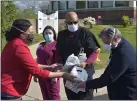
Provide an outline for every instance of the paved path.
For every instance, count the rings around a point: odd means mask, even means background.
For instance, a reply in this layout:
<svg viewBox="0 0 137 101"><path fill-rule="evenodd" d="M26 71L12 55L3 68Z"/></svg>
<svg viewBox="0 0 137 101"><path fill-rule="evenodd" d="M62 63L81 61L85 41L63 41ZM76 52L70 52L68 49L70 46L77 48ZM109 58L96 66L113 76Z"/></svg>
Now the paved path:
<svg viewBox="0 0 137 101"><path fill-rule="evenodd" d="M42 98L40 88L37 82L36 84L33 80L33 78L30 85L30 87L27 93L23 98L23 100L34 100L35 98L41 100L42 100ZM94 99L97 100L108 100L108 97L106 87L104 87L102 88L97 90L97 94L95 90L94 92ZM60 88L61 92L60 90L61 100L67 100L66 95L64 90L64 86L61 78L61 90ZM38 44L34 44L36 45L33 45L29 47L34 58L36 58L36 54L35 54L37 46L38 46ZM96 70L94 77L95 78L99 77L103 72L105 70L103 69L99 70Z"/></svg>

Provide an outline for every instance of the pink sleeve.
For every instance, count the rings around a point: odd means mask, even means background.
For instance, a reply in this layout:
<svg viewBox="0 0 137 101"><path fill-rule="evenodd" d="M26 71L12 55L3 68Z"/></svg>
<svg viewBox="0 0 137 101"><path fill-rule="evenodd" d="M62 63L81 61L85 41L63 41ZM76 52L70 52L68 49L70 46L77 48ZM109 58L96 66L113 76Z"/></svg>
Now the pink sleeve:
<svg viewBox="0 0 137 101"><path fill-rule="evenodd" d="M91 53L89 57L87 58L85 62L89 63L87 64L92 64L97 58L97 52L96 51L92 53Z"/></svg>

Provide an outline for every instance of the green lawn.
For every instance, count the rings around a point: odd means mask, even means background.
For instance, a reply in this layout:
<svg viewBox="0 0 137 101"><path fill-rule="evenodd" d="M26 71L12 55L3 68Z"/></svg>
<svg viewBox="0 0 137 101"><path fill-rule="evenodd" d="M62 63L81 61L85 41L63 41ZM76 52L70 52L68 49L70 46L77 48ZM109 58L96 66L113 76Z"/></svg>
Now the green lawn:
<svg viewBox="0 0 137 101"><path fill-rule="evenodd" d="M122 28L124 27L120 25L115 25L114 27L118 28L121 32L122 36L126 39L132 44L135 49L136 49L136 26L130 26L126 28ZM110 53L105 52L103 48L101 47L101 51L100 56L101 61L100 62L96 62L94 63L95 69L99 69L107 67L106 66L106 61L108 60L109 54ZM94 26L91 30L95 35L101 45L102 46L102 42L101 41L98 37L98 35L104 27L108 26L106 25L96 25L98 26Z"/></svg>

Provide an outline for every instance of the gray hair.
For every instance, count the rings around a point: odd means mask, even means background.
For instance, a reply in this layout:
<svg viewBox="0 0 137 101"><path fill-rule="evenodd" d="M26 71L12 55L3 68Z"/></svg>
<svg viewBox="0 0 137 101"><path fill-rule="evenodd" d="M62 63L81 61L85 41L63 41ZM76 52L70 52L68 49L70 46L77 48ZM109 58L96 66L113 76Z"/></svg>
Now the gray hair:
<svg viewBox="0 0 137 101"><path fill-rule="evenodd" d="M116 37L121 38L121 33L118 29L111 26L104 28L99 35L99 37L103 36L104 35L108 37L109 39L113 39L114 36L118 36Z"/></svg>

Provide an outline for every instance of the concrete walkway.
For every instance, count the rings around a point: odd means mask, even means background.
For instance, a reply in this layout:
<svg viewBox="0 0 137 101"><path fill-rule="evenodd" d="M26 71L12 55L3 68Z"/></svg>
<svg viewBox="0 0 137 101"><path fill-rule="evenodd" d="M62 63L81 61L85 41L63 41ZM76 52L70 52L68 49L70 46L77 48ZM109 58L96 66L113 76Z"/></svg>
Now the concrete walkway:
<svg viewBox="0 0 137 101"><path fill-rule="evenodd" d="M39 85L33 81L33 78L30 85L30 87L27 93L23 98L23 100L36 100L37 99L42 100L42 97ZM97 94L95 90L94 92L94 99L97 100L108 100L108 97L106 87L104 87L102 88L97 90ZM61 86L60 84L61 90L60 88L61 92L60 90L61 100L67 100L67 98L64 90L64 86L61 78ZM38 46L38 44L34 44L36 45L33 45L29 47L34 58L36 58L36 50ZM96 78L100 76L104 71L104 69L100 69L102 70L96 70L95 75L94 73L94 78Z"/></svg>

